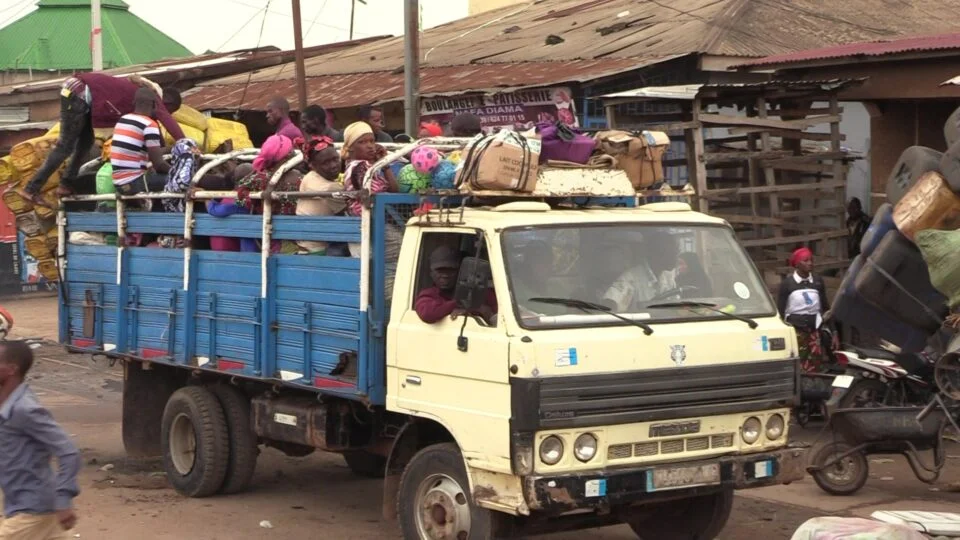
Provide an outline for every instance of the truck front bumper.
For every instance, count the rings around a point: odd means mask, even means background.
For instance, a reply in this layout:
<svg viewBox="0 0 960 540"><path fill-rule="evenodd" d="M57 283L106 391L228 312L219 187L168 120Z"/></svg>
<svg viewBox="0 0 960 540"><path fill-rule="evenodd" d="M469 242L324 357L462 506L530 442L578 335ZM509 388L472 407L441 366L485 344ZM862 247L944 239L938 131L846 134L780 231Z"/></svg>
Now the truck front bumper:
<svg viewBox="0 0 960 540"><path fill-rule="evenodd" d="M616 469L551 476L528 476L524 478L525 497L530 510L554 514L583 509L613 508L712 493L724 489L744 489L789 483L804 478L806 462L806 448L790 447L777 451L735 456L727 456L709 460L662 464L628 469ZM715 464L719 466L719 481L674 486L667 488L658 488L655 483L655 471L682 473L698 467L709 467Z"/></svg>

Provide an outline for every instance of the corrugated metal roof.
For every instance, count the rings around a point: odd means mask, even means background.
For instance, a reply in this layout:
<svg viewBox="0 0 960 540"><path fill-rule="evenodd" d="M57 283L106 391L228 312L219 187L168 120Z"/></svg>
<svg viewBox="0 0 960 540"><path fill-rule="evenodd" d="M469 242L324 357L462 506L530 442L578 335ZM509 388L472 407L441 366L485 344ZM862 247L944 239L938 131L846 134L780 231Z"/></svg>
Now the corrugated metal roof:
<svg viewBox="0 0 960 540"><path fill-rule="evenodd" d="M731 83L701 84L670 86L646 87L599 96L598 99L630 99L645 100L649 99L658 100L692 100L704 91L715 91L729 93L728 91L758 91L781 90L806 91L830 91L851 85L861 84L865 79L830 79L822 80L784 81L777 80L751 83Z"/></svg>
<svg viewBox="0 0 960 540"><path fill-rule="evenodd" d="M792 64L833 60L846 60L864 57L875 57L916 52L926 52L956 50L960 50L960 32L877 41L861 42L801 51L792 53L770 56L755 60L746 62L736 68L770 68L781 65L786 66Z"/></svg>
<svg viewBox="0 0 960 540"><path fill-rule="evenodd" d="M0 30L0 70L90 70L92 61L89 46L90 34L90 0L44 0L38 4L38 9ZM101 10L104 66L108 68L192 55L188 49L131 12L123 2L111 1L104 3Z"/></svg>
<svg viewBox="0 0 960 540"><path fill-rule="evenodd" d="M558 62L536 62L520 64L478 64L466 66L427 67L421 70L421 96L428 97L434 95L466 93L474 91L495 92L550 85L565 82L577 82L595 79L639 68L665 60L660 58L641 59L616 59ZM368 72L331 75L308 78L308 101L332 108L342 108L402 99L404 79L402 72ZM231 109L262 110L271 97L281 95L296 103L295 81L289 78L251 83L242 102L245 84L239 83L209 86L205 85L184 94L185 103L200 109Z"/></svg>

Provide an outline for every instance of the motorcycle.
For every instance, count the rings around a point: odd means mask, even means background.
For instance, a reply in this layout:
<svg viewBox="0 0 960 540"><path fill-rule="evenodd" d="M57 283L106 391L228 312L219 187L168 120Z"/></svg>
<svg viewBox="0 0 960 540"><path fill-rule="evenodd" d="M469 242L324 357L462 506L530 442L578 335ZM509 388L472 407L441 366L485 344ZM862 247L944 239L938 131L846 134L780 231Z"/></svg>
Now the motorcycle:
<svg viewBox="0 0 960 540"><path fill-rule="evenodd" d="M933 380L935 359L932 352L927 351L916 353L895 353L886 350L856 347L847 345L834 353L839 365L847 366L845 373L835 378L833 384L834 389L827 405L828 413L838 409L890 406L922 405L928 403L935 392Z"/></svg>

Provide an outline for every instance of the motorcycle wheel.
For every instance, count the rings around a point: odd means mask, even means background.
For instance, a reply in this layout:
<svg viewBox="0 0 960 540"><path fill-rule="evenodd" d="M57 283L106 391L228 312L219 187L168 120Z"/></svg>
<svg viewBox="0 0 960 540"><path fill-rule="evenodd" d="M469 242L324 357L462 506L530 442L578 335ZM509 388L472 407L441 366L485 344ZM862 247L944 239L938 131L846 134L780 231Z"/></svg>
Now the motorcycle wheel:
<svg viewBox="0 0 960 540"><path fill-rule="evenodd" d="M861 379L853 384L844 396L839 400L838 407L842 409L853 408L869 408L882 406L887 389L886 385L882 382L876 379Z"/></svg>
<svg viewBox="0 0 960 540"><path fill-rule="evenodd" d="M845 496L851 495L860 490L868 479L869 467L866 457L862 452L856 452L847 456L830 466L811 473L814 480L821 489L832 495ZM836 456L844 454L852 448L849 444L842 442L829 442L820 447L816 452L811 462L812 467L822 467Z"/></svg>

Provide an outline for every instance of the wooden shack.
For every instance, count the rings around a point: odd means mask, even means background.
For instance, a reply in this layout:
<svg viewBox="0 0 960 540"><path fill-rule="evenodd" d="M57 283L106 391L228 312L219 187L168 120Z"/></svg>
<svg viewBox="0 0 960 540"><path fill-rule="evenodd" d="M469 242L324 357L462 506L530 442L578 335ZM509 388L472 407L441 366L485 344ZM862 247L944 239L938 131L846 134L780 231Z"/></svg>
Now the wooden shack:
<svg viewBox="0 0 960 540"><path fill-rule="evenodd" d="M685 167L699 210L728 220L760 270L767 274L784 272L790 251L802 245L810 246L818 256L817 267L819 271L842 270L848 266L845 206L847 174L850 162L860 158L844 149L840 123L843 112L836 95L847 86L861 84L861 80L832 80L828 81L773 81L751 84L728 84L651 87L602 96L609 126L613 129L666 131L673 141L685 142L686 158L667 160L664 167ZM658 123L647 123L636 117L618 118L618 106L639 101L670 103L669 114L657 114Z"/></svg>

